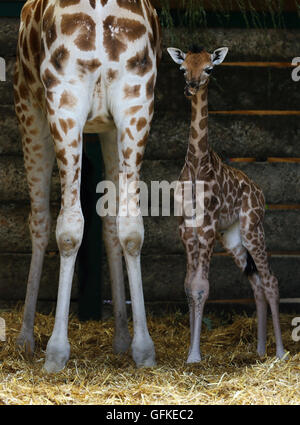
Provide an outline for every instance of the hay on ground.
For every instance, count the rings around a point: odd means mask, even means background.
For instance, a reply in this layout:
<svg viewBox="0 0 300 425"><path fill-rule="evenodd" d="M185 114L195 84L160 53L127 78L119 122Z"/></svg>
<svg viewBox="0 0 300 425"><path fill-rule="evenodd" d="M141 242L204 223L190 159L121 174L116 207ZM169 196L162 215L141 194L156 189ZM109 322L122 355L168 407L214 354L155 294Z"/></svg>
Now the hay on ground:
<svg viewBox="0 0 300 425"><path fill-rule="evenodd" d="M291 315L281 315L281 322L285 347L289 352L289 359L279 362L275 357L275 343L270 320L268 324L267 356L261 360L256 354L256 318L235 316L232 324L223 324L219 317L209 316L212 329L204 325L201 339L203 360L199 365L186 365L189 337L188 315L177 313L162 317L152 317L148 319L149 329L156 348L157 366L149 369L137 369L129 353L122 355L116 355L112 353L113 320L80 322L74 317L70 317L69 330L69 339L71 346L71 358L63 371L55 375L47 375L42 368L45 356L45 348L52 331L54 322L54 317L37 314L35 327L36 345L36 352L33 359L29 361L15 349L14 342L21 326L22 312L14 310L0 313L6 322L6 342L0 342L0 404L99 404L103 405L120 404L172 404L176 405L199 404L300 404L300 365L299 342L294 342L291 336L293 328Z"/></svg>

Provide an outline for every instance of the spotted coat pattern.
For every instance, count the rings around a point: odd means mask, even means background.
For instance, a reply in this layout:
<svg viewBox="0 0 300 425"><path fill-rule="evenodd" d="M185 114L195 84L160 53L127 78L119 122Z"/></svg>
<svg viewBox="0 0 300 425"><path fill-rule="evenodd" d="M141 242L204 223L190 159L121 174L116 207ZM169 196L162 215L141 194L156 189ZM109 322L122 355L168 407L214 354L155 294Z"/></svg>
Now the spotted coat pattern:
<svg viewBox="0 0 300 425"><path fill-rule="evenodd" d="M191 342L188 362L199 362L201 358L199 347L201 324L204 305L209 293L209 266L215 242L218 238L228 253L232 255L238 267L242 270L248 272L251 264L252 269L248 276L253 289L257 306L258 318L258 351L262 356L265 352L266 330L266 300L270 305L272 311L278 358L284 355L279 324L278 307L279 298L278 283L268 264L263 225L265 202L263 194L260 188L242 172L222 162L219 156L208 145L208 105L207 101L209 77L203 82L203 70L212 66L211 55L204 50L200 53L187 53L182 66L185 72L187 85L185 91L191 101L191 121L189 139L185 162L179 181L184 182L191 181L195 187L195 181L203 182L204 192L204 209L201 223L194 227L187 225L187 216L183 215L180 219L179 230L181 238L186 250L187 262L187 272L185 280L185 288L190 308L191 336ZM195 207L195 190L193 202Z"/></svg>
<svg viewBox="0 0 300 425"><path fill-rule="evenodd" d="M60 213L57 221L56 236L61 258L59 289L55 327L48 344L45 367L49 371L61 370L68 358L70 349L67 338L67 321L70 292L76 255L81 242L84 224L80 203L80 191L82 144L83 132L99 133L106 170L106 178L118 185L120 172L130 181L139 181L139 174L153 114L154 92L158 63L161 55L158 17L149 0L28 0L22 9L14 83L15 108L21 131L26 172L31 201L30 228L32 239L33 252L28 282L23 325L17 342L31 353L34 348L33 326L35 307L44 254L48 242L50 226L49 199L49 188L53 164L56 158L60 175L62 196ZM154 348L145 323L140 265L140 254L143 238L143 225L141 217L128 217L126 206L129 201L138 206L138 192L131 194L131 200L121 183L120 211L125 212L122 217L104 217L104 237L109 262L116 319L114 345L116 352L127 350L130 340L127 325L121 255L125 255L132 298L133 314L137 324L132 344L133 357L137 364L152 364L154 360Z"/></svg>

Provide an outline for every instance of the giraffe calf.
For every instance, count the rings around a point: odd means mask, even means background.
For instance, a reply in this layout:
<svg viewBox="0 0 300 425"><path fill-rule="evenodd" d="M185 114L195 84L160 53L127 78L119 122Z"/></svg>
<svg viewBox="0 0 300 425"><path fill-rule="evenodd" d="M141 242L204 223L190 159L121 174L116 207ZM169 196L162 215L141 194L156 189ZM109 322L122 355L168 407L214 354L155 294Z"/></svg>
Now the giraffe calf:
<svg viewBox="0 0 300 425"><path fill-rule="evenodd" d="M210 261L216 239L220 240L226 251L232 255L238 267L247 274L254 293L257 310L258 326L258 340L257 351L259 355L264 356L266 348L266 335L267 303L269 303L272 315L276 344L276 356L282 358L285 354L282 342L279 320L279 298L278 283L268 264L263 225L265 206L264 196L260 188L242 172L224 164L216 153L208 145L208 109L207 96L209 79L214 67L223 61L228 51L226 47L217 49L210 55L205 49L194 46L187 54L176 48L168 48L169 53L175 63L179 64L186 80L185 95L191 101L192 113L188 147L183 168L179 179L180 183L189 182L195 187L197 181L203 182L204 191L204 209L201 224L197 222L195 227L190 227L188 222L190 218L184 213L180 220L179 229L181 238L186 250L187 260L187 271L185 281L185 289L189 303L191 340L187 363L193 363L201 361L200 346L200 337L204 305L209 293L209 283L208 278ZM193 196L193 205L197 202L194 189Z"/></svg>

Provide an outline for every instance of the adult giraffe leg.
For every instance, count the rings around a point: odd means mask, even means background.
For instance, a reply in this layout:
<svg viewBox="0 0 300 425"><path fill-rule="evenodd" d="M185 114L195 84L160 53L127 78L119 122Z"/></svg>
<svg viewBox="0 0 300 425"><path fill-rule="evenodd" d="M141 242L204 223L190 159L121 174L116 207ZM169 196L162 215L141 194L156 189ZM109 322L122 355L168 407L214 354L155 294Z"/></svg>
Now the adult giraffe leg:
<svg viewBox="0 0 300 425"><path fill-rule="evenodd" d="M110 216L108 215L102 218L103 222L103 235L108 261L112 291L114 318L114 331L113 348L116 353L121 353L127 351L131 342L131 337L128 330L127 316L125 298L124 278L123 273L122 256L123 258L122 249L118 236L116 221L116 216ZM116 190L116 200L117 206L119 201L119 159L117 139L117 131L112 131L108 133L101 133L100 138L101 140L102 154L105 166L105 179L112 182Z"/></svg>
<svg viewBox="0 0 300 425"><path fill-rule="evenodd" d="M120 192L119 211L117 219L117 226L119 239L123 250L127 269L131 298L134 330L134 334L131 347L133 359L138 366L151 366L155 364L155 354L154 345L150 337L147 326L143 292L140 256L144 237L144 230L143 221L139 205L139 190L138 186L140 169L149 129L152 116L152 106L153 96L148 99L128 109L128 103L119 103L118 107L115 109L114 118L118 131L119 164L120 178Z"/></svg>
<svg viewBox="0 0 300 425"><path fill-rule="evenodd" d="M266 347L267 312L267 303L262 283L259 275L256 269L253 267L252 260L246 248L242 245L242 241L240 231L240 223L237 222L224 232L221 238L222 243L227 252L231 254L235 262L241 271L246 273L254 293L257 313L257 353L261 356L265 355Z"/></svg>
<svg viewBox="0 0 300 425"><path fill-rule="evenodd" d="M54 160L54 151L47 121L39 109L33 108L29 99L26 102L25 120L20 120L20 125L26 174L31 203L31 210L29 218L29 225L32 244L32 254L27 286L22 326L16 341L17 346L24 349L30 356L34 351L35 344L34 337L34 322L38 292L39 288L45 252L49 239L51 220L49 206L49 197L51 178ZM21 114L17 112L19 119Z"/></svg>
<svg viewBox="0 0 300 425"><path fill-rule="evenodd" d="M50 129L54 142L61 183L61 207L56 226L56 238L60 254L60 266L59 283L54 327L53 332L48 342L46 351L45 370L49 372L58 372L63 368L69 358L70 350L68 339L68 320L71 290L76 256L81 243L83 234L84 220L81 208L80 199L81 166L82 152L82 131L86 118L79 108L78 112L74 106L76 97L74 93L69 92L67 97L73 101L59 108L59 104L66 95L58 90L53 94L53 108L57 113L48 115ZM84 93L81 87L77 91ZM83 104L88 100L82 98Z"/></svg>

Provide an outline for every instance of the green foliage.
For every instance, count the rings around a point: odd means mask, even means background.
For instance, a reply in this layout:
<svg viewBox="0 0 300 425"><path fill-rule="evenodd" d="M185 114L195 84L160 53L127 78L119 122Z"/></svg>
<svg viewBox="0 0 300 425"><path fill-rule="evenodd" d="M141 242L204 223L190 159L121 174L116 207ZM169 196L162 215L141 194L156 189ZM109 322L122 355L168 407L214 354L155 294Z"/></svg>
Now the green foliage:
<svg viewBox="0 0 300 425"><path fill-rule="evenodd" d="M235 0L234 4L238 6L238 12L232 10L233 0L229 0L226 4L221 0L210 0L210 10L206 10L205 5L203 0L178 0L178 8L174 10L170 8L170 0L161 0L160 18L162 27L171 28L176 25L180 26L184 26L188 28L202 27L206 27L210 24L212 20L219 26L240 26L248 28L285 28L284 0L264 0L265 10L261 11L256 10L255 5L253 0ZM298 17L300 17L300 0L295 0L297 8Z"/></svg>

